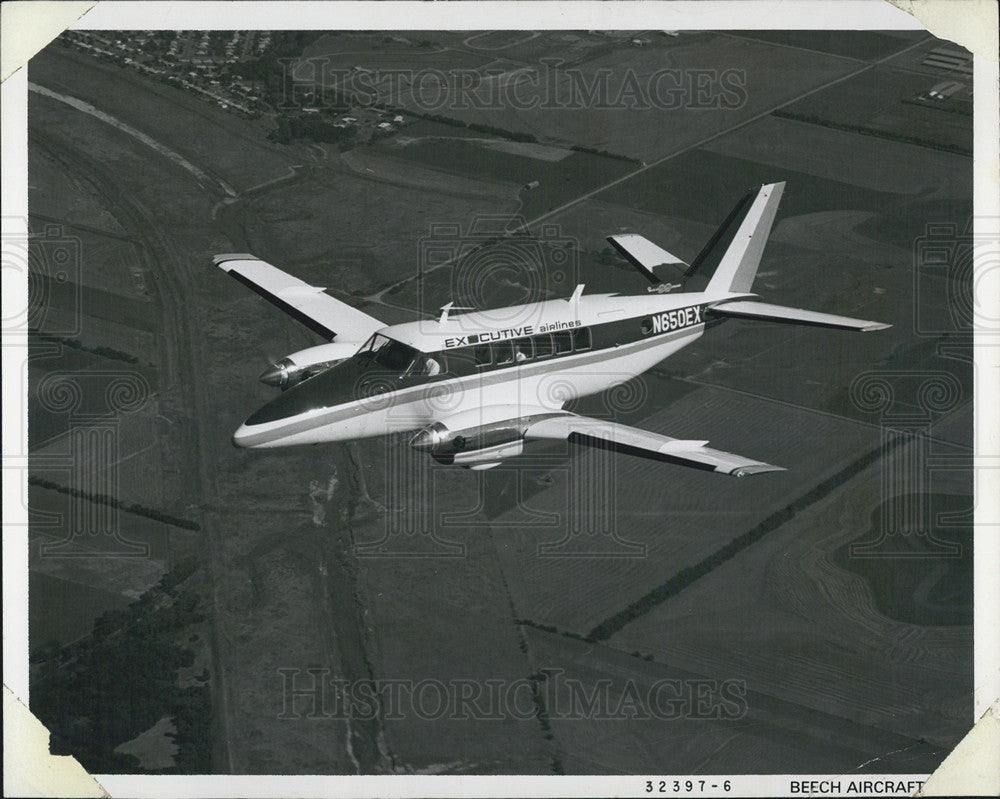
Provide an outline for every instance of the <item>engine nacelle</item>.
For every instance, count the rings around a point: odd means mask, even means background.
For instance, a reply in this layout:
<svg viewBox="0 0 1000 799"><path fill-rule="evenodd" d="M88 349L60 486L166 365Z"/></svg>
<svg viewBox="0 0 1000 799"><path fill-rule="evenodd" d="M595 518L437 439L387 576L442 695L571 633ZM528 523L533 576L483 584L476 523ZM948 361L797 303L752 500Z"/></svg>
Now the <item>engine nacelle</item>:
<svg viewBox="0 0 1000 799"><path fill-rule="evenodd" d="M284 390L331 367L355 354L360 345L353 342L333 342L298 351L270 365L259 377L261 382Z"/></svg>
<svg viewBox="0 0 1000 799"><path fill-rule="evenodd" d="M518 456L523 452L525 431L535 421L553 413L545 409L528 409L509 406L499 406L460 413L441 421L436 422L418 432L409 444L416 449L429 453L438 462L448 465L457 465L476 470L492 468L498 465L502 460Z"/></svg>

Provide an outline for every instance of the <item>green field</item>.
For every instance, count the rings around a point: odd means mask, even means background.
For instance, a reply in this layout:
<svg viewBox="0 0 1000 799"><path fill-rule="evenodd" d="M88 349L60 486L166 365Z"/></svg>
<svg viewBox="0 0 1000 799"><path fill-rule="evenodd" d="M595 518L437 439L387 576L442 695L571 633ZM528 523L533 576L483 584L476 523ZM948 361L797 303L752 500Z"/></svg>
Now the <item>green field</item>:
<svg viewBox="0 0 1000 799"><path fill-rule="evenodd" d="M266 140L268 124L262 120L250 121L242 120L181 89L144 78L133 71L105 64L77 52L54 45L33 59L29 66L29 79L54 91L73 96L97 106L106 113L158 140L169 141L172 149L189 159L206 165L210 176L219 175L238 189L247 188L285 174L293 161L288 151ZM154 159L153 150L134 143L144 158Z"/></svg>
<svg viewBox="0 0 1000 799"><path fill-rule="evenodd" d="M922 496L909 494L893 498L896 505L925 503L928 509L926 528L889 536L879 545L879 533L886 525L886 515L892 511L887 502L880 505L872 515L872 529L835 552L834 557L839 566L860 576L867 582L882 614L905 623L950 626L972 625L972 598L968 589L973 579L973 545L972 524L973 497L944 494L929 494ZM961 520L944 525L934 520L946 516ZM857 548L874 552L876 557L866 557L853 552Z"/></svg>
<svg viewBox="0 0 1000 799"><path fill-rule="evenodd" d="M782 218L828 210L848 208L876 212L902 199L889 193L873 191L860 191L853 185L792 170L695 149L601 193L600 200L663 215L720 223L745 192L764 183L779 181L788 182L781 203ZM682 257L692 258L697 253L677 253Z"/></svg>
<svg viewBox="0 0 1000 799"><path fill-rule="evenodd" d="M913 96L929 90L939 81L929 76L900 70L887 66L877 66L873 74L865 73L803 99L783 109L780 113L795 119L888 138L894 140L968 155L972 155L972 128L961 115L933 108L926 108L907 102Z"/></svg>
<svg viewBox="0 0 1000 799"><path fill-rule="evenodd" d="M871 61L887 57L925 36L922 31L876 31L854 32L848 35L840 31L829 31L793 30L775 31L755 30L753 31L732 31L731 34L759 41L816 51L833 55L867 61Z"/></svg>
<svg viewBox="0 0 1000 799"><path fill-rule="evenodd" d="M725 129L859 68L858 62L716 33L681 34L677 37L656 37L648 47L630 47L619 42L606 44L581 63L562 62L550 71L534 65L527 79L539 91L524 93L527 103L537 96L539 106L524 109L513 102L503 107L446 106L434 111L459 121L480 124L537 137L539 141L565 146L576 144L649 162L716 134ZM714 87L728 69L733 80L744 86L733 106L699 107L694 84L700 71ZM675 70L679 83L655 84L655 77L664 70ZM664 87L679 89L678 97L657 95ZM593 94L588 87L606 84L606 91ZM420 106L412 98L404 97L404 104L412 109ZM636 96L629 95L626 87L639 86Z"/></svg>
<svg viewBox="0 0 1000 799"><path fill-rule="evenodd" d="M553 160L499 151L489 144L498 138L490 134L467 133L456 137L436 135L431 139L403 146L384 144L379 146L394 155L467 177L511 182L521 187L522 217L529 220L573 198L622 176L635 168L634 164L624 160L586 153L572 152ZM421 138L424 134L420 124L407 129L407 135ZM538 187L527 189L527 184L538 181Z"/></svg>

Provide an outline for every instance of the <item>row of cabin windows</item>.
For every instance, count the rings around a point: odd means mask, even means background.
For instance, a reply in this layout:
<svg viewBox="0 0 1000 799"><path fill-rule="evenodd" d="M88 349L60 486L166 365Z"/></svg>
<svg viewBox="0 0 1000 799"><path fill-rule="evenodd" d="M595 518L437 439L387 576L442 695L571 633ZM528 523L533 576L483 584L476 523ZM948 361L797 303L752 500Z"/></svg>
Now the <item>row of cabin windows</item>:
<svg viewBox="0 0 1000 799"><path fill-rule="evenodd" d="M556 355L560 355L589 350L592 346L591 332L589 328L578 328L567 330L509 340L476 345L472 348L474 363L478 367L519 363L534 359L541 359Z"/></svg>

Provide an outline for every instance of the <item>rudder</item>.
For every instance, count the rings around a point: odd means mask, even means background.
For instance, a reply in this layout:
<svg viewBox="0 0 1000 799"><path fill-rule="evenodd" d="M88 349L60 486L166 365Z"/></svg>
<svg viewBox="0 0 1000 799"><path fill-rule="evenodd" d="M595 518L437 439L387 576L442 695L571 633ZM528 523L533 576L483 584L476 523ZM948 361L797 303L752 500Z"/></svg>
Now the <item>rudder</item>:
<svg viewBox="0 0 1000 799"><path fill-rule="evenodd" d="M693 284L706 282L704 290L710 293L745 293L750 292L774 221L785 183L779 182L760 186L758 190L749 192L743 197L692 263L686 274L685 290L696 289Z"/></svg>

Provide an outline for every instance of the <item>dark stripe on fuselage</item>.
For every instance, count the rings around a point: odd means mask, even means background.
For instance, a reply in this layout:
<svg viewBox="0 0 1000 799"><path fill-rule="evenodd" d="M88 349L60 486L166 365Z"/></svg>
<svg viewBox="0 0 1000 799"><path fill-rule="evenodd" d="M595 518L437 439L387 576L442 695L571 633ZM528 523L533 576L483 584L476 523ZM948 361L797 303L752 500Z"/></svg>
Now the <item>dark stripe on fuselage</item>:
<svg viewBox="0 0 1000 799"><path fill-rule="evenodd" d="M329 341L335 338L335 332L313 318L305 314L276 295L263 288L240 273L235 269L230 269L229 274L241 283L310 329Z"/></svg>
<svg viewBox="0 0 1000 799"><path fill-rule="evenodd" d="M360 397L355 395L356 385L346 386L337 379L341 376L354 384L360 371L351 367L354 359L332 368L290 389L247 420L249 426L277 421L313 410L329 409L327 412L243 439L245 446L251 446L360 416L375 410L381 397L397 408L432 398L443 379L457 381L459 387L488 387L502 383L607 361L625 355L630 355L673 340L699 334L703 325L694 325L669 332L647 336L642 340L568 356L508 365L517 369L505 367L491 372L478 371L467 375L446 374L430 378L418 385L411 385L372 399L372 404L358 405ZM302 400L291 414L279 416L265 413L269 408L284 404L293 392ZM330 406L331 394L343 397L339 403Z"/></svg>
<svg viewBox="0 0 1000 799"><path fill-rule="evenodd" d="M664 312L650 312L642 315L612 320L607 322L514 338L483 342L483 344L501 345L505 343L515 344L524 338L535 338L539 335L567 335L589 330L590 346L585 349L531 358L529 363L562 359L585 352L611 349L648 338L662 333L651 333L652 318L662 316ZM521 362L494 363L479 365L473 364L473 355L478 343L429 353L429 357L446 359L449 373L451 377L487 373L525 364ZM699 302L675 310L680 313L689 308L697 308L700 319L665 332L675 332L679 329L686 329L709 321L705 318L706 304Z"/></svg>
<svg viewBox="0 0 1000 799"><path fill-rule="evenodd" d="M574 359L584 354L612 351L623 345L696 327L692 324L659 333L651 333L648 327L654 317L663 314L647 314L585 327L556 331L551 336L564 336L589 330L590 346L582 350L551 354L544 357L532 356L528 360L478 365L474 363L474 352L480 345L471 345L426 353L444 367L440 374L433 376L404 376L380 369L362 356L356 356L289 389L246 419L246 425L267 424L323 407L333 407L368 397L398 393L419 385L430 386L458 378L483 377L488 385L498 382L486 377L498 373L504 373L517 366L523 374L532 374L536 366L551 364L554 370L567 368L567 359ZM489 342L496 347L502 344L510 349L520 338ZM704 305L695 304L687 308L701 307L700 321L705 324ZM533 339L545 333L524 337ZM500 381L511 379L505 375Z"/></svg>

